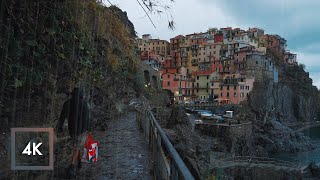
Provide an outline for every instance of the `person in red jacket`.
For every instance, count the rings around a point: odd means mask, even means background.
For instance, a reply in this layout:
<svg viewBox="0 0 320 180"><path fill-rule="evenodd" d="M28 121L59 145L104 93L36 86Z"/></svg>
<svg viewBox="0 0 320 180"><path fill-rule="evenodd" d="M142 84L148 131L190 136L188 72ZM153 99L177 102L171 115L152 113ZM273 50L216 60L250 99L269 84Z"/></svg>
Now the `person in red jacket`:
<svg viewBox="0 0 320 180"><path fill-rule="evenodd" d="M58 132L63 132L63 126L65 119L68 119L68 126L69 134L72 139L73 145L73 155L71 163L68 169L68 173L70 178L75 178L75 165L78 160L78 168L81 168L81 163L80 150L84 148L84 145L87 137L87 133L91 131L89 119L89 109L88 104L85 98L84 88L74 88L72 92L72 98L64 102L63 106L57 126Z"/></svg>

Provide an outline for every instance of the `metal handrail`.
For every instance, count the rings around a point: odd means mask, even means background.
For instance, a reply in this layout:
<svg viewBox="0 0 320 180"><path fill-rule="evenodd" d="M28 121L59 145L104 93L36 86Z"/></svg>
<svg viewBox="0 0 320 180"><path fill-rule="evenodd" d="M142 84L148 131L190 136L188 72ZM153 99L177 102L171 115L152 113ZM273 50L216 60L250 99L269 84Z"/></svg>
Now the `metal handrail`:
<svg viewBox="0 0 320 180"><path fill-rule="evenodd" d="M164 171L169 172L169 177L163 177L158 174L154 174L161 177L155 177L158 179L179 179L194 180L194 178L189 170L168 138L151 111L136 107L137 113L141 113L136 117L139 122L139 126L144 130L144 133L154 154L160 154L162 159L162 160L166 161L169 167L159 167L155 167L157 171L163 172ZM144 125L141 124L141 116L139 115L143 115L145 117L144 121ZM170 164L167 160L167 156L162 152L167 152L170 160ZM161 152L158 152L160 148ZM154 138L153 140L152 142L152 138ZM149 127L146 126L149 125ZM158 158L160 157L155 157ZM174 171L179 171L177 172Z"/></svg>

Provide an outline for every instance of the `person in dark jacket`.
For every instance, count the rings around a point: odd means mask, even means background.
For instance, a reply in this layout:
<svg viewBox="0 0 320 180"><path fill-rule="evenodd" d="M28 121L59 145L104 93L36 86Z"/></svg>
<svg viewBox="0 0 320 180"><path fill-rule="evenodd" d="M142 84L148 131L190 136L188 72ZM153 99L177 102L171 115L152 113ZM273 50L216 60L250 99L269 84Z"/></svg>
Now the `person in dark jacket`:
<svg viewBox="0 0 320 180"><path fill-rule="evenodd" d="M68 170L69 176L75 177L75 164L78 159L78 168L81 168L81 163L80 150L84 148L84 144L87 138L87 134L91 131L89 119L89 110L87 101L85 99L85 93L83 88L74 88L72 92L72 98L64 102L63 106L57 126L58 132L63 132L63 126L65 119L68 119L68 126L69 134L72 139L73 145L73 155L71 163Z"/></svg>

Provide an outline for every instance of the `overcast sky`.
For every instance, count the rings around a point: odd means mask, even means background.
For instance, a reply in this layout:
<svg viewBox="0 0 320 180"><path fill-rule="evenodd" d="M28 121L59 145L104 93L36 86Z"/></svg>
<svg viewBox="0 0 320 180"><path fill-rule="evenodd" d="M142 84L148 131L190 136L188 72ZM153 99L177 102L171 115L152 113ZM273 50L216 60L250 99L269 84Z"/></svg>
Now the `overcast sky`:
<svg viewBox="0 0 320 180"><path fill-rule="evenodd" d="M136 0L110 0L111 3L119 7L128 14L129 19L133 22L135 29L139 37L143 34L151 34L153 38L158 38L167 40L180 34L184 35L196 32L204 32L211 27L239 27L246 30L250 27L259 27L264 29L266 33L273 34L278 34L287 39L288 48L293 52L298 54L298 61L306 65L306 69L310 72L310 76L313 78L314 84L320 88L320 12L320 4L319 0L225 0L175 0L176 2L171 4L172 8L171 13L176 24L175 30L169 30L166 13L161 16L155 15L151 16L157 28L154 28L139 5ZM109 3L105 0L104 4L109 5ZM167 0L159 0L165 2Z"/></svg>

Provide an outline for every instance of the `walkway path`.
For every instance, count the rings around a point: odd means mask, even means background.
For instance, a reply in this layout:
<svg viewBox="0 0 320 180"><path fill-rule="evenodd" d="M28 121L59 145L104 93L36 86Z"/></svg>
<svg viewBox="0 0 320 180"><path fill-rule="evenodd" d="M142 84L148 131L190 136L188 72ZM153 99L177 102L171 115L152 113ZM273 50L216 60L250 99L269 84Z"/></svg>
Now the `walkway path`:
<svg viewBox="0 0 320 180"><path fill-rule="evenodd" d="M218 163L218 167L221 168L225 168L239 166L251 167L262 168L271 168L275 170L281 170L292 171L301 172L307 167L300 164L292 162L286 161L277 160L277 159L268 158L248 157L243 156L241 157L235 157L224 159L219 162Z"/></svg>
<svg viewBox="0 0 320 180"><path fill-rule="evenodd" d="M141 179L153 179L152 173L151 154L147 143L142 134L138 129L136 122L135 112L130 112L118 118L110 121L106 132L95 131L93 137L101 137L101 139L97 139L99 142L99 158L97 163L91 164L85 164L79 173L78 179Z"/></svg>

